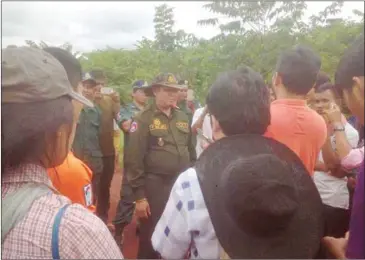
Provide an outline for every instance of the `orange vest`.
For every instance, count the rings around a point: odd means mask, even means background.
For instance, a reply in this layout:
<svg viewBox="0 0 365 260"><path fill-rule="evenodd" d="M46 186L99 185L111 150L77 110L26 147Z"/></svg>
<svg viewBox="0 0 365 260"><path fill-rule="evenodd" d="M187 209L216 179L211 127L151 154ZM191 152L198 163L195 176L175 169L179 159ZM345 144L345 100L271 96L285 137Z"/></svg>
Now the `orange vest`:
<svg viewBox="0 0 365 260"><path fill-rule="evenodd" d="M93 212L95 211L95 207L92 202L93 202L93 198L91 182L92 178L92 172L88 166L80 160L74 156L70 151L64 162L60 165L54 168L51 168L47 170L50 179L54 187L63 195L69 198L73 203L77 203L82 205L86 207Z"/></svg>

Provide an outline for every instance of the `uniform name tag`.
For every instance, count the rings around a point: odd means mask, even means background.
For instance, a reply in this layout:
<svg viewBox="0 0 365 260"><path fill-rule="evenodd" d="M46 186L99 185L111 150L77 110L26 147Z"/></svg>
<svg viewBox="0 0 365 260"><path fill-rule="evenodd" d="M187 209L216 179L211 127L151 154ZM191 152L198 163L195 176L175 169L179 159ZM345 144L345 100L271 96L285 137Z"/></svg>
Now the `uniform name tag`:
<svg viewBox="0 0 365 260"><path fill-rule="evenodd" d="M177 122L176 125L178 128L181 128L185 130L188 130L188 123L184 122Z"/></svg>

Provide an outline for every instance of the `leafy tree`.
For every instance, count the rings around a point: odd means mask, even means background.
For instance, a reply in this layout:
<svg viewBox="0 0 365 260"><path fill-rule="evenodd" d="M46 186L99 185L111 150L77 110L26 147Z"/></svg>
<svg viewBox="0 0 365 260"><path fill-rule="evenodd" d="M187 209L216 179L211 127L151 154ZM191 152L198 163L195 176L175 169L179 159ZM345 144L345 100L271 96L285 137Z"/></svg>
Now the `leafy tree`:
<svg viewBox="0 0 365 260"><path fill-rule="evenodd" d="M211 25L220 28L220 33L211 39L207 40L198 38L181 30L174 31L173 8L163 5L156 7L155 20L155 40L144 38L136 43L134 50L116 49L110 47L85 53L79 58L85 71L95 68L100 68L105 71L109 80L109 85L114 87L120 93L122 102L130 101L131 86L132 82L139 79L150 81L160 72L169 72L176 73L177 77L189 80L195 92L195 96L203 103L207 92L210 86L221 72L234 69L245 64L260 72L269 83L279 55L282 51L300 43L305 44L313 48L322 57L322 70L329 74L333 75L339 60L346 47L364 30L363 13L354 9L355 20L335 18L343 6L343 1L331 2L326 8L311 17L307 23L303 21L303 14L306 9L305 1L273 2L260 1L253 2L215 1L205 5L215 17L200 21L199 24L205 26ZM26 45L42 48L46 43L37 43L28 40ZM61 46L73 53L72 44L66 43Z"/></svg>
<svg viewBox="0 0 365 260"><path fill-rule="evenodd" d="M156 45L157 49L165 51L173 51L175 48L175 34L173 28L175 23L174 19L173 8L165 4L155 7L155 15L154 19L155 35Z"/></svg>

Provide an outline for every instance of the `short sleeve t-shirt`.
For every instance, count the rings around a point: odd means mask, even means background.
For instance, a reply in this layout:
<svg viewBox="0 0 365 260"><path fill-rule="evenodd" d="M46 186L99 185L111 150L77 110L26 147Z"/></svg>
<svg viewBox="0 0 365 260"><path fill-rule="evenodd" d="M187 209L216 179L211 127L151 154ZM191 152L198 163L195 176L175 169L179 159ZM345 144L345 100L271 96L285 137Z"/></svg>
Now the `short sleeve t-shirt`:
<svg viewBox="0 0 365 260"><path fill-rule="evenodd" d="M74 156L72 152L70 152L64 162L60 165L54 168L47 169L48 174L53 185L61 194L69 198L73 203L77 203L82 205L86 207L93 212L95 211L95 207L92 202L93 202L93 197L91 184L92 176L92 172L88 166L80 160Z"/></svg>
<svg viewBox="0 0 365 260"><path fill-rule="evenodd" d="M212 139L212 130L210 117L207 115L206 115L203 122L202 129L203 134L209 138ZM201 156L200 155L203 151L202 145L202 141L201 137L197 136L196 153L197 157ZM204 111L204 108L200 108L195 111L195 112L192 119L192 125L194 125Z"/></svg>
<svg viewBox="0 0 365 260"><path fill-rule="evenodd" d="M327 128L324 119L312 109L308 107L305 100L287 99L279 99L272 102L270 112L271 110L271 122L265 134L266 137L270 137L284 144L297 154L297 155L302 161L311 176L313 176L315 164L319 153L326 139L327 133Z"/></svg>
<svg viewBox="0 0 365 260"><path fill-rule="evenodd" d="M337 208L348 209L349 207L349 192L347 186L347 178L338 178L331 175L325 172L316 171L314 175L313 179L320 194L323 203L326 205ZM345 125L345 134L349 143L352 148L356 148L359 140L359 137L358 133L351 124L347 123ZM332 149L336 148L335 147L335 135L331 135L331 141ZM319 153L318 161L323 162L322 152Z"/></svg>

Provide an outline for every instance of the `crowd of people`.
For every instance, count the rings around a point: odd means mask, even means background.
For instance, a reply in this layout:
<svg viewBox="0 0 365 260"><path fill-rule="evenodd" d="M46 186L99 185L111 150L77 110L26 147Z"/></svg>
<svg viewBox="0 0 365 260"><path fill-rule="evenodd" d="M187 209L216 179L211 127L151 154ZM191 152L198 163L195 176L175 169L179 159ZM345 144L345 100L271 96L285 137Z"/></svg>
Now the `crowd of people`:
<svg viewBox="0 0 365 260"><path fill-rule="evenodd" d="M342 56L333 79L321 70L321 57L307 46L297 45L279 55L271 84L266 84L260 73L245 65L235 70L221 73L208 91L205 106L201 107L192 97L192 87L187 80L176 78L174 74L166 72L160 74L150 83L143 79L132 83L132 102L121 106L119 93L109 86L105 71L96 68L85 72L73 54L59 48L8 47L2 50L2 128L1 132L2 154L1 176L2 192L2 259L123 259L122 249L124 228L136 219L139 243L137 259L323 258L365 258L364 231L364 35L360 35ZM115 216L108 216L110 205L110 189L113 176L118 168L124 172ZM120 147L119 136L124 137L124 149ZM107 222L111 217L113 228Z"/></svg>

